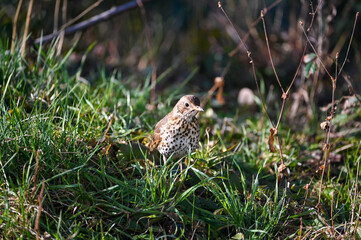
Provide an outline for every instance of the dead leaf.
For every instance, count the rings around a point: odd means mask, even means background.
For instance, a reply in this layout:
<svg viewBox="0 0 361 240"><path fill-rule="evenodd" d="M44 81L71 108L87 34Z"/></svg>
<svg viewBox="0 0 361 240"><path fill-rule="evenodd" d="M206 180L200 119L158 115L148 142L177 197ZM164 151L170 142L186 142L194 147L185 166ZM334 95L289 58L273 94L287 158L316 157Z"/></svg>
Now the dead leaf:
<svg viewBox="0 0 361 240"><path fill-rule="evenodd" d="M310 187L310 184L306 184L303 188L304 190L308 191Z"/></svg>
<svg viewBox="0 0 361 240"><path fill-rule="evenodd" d="M276 153L276 150L273 145L274 145L274 137L277 133L277 129L272 127L271 129L270 127L270 135L268 139L268 144L270 151L274 153L275 151Z"/></svg>
<svg viewBox="0 0 361 240"><path fill-rule="evenodd" d="M326 130L329 129L329 121L325 121L321 123L320 126L322 130Z"/></svg>
<svg viewBox="0 0 361 240"><path fill-rule="evenodd" d="M287 168L282 162L278 168L278 172L280 173L283 173Z"/></svg>

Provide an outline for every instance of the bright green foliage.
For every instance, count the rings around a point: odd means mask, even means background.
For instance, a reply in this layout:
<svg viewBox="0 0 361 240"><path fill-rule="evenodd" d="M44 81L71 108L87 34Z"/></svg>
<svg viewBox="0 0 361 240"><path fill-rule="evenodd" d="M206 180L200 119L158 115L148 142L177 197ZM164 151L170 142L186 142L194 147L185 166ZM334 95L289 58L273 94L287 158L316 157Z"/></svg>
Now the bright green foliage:
<svg viewBox="0 0 361 240"><path fill-rule="evenodd" d="M71 51L62 59L56 58L54 46L46 50L41 48L32 53L36 56L34 62L21 59L19 53L9 54L7 44L1 42L0 59L0 162L0 230L5 238L17 238L34 239L36 235L36 220L41 199L42 209L38 224L40 236L61 239L160 239L164 237L186 239L272 239L301 236L328 238L338 234L322 230L334 224L336 230L360 236L358 218L360 199L356 194L358 190L359 166L361 152L359 138L344 139L350 146L338 173L332 172L332 165L323 183L322 212L317 214L316 206L320 179L316 175L310 186L307 200L303 206L306 190L302 189L310 180L315 169L301 167L308 158L301 154L305 148L311 151L313 147L296 142L302 133L282 132L284 146L285 164L290 168L290 175L278 181L277 169L278 155L269 153L265 140L269 127L260 115L242 122L235 119L239 132L218 132L208 139L206 135L206 126L217 125L214 120L201 116L200 121L202 131L201 148L191 156L192 160L180 173L179 166L183 160L175 161L169 159L165 165L152 160L148 152L132 143L146 139L155 123L168 112L181 93L165 101L166 97L159 97L158 102L167 102L157 112L147 111L147 105L151 88L149 78L135 88L132 77L125 78L119 72L108 76L101 69L96 81L92 83L82 77L81 67L74 73L69 73L67 65ZM303 231L299 230L301 217L303 222ZM292 183L287 189L286 179ZM360 112L356 112L354 118L360 117ZM41 197L41 189L44 183L44 193ZM158 80L165 77L170 68Z"/></svg>

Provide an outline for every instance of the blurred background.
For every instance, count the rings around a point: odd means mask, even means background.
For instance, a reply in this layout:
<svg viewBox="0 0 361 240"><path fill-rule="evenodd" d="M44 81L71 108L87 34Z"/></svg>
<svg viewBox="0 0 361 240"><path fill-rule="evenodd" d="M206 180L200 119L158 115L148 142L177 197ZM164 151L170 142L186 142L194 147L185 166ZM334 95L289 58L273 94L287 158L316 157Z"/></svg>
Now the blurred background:
<svg viewBox="0 0 361 240"><path fill-rule="evenodd" d="M60 56L76 45L68 64L69 70L78 68L85 53L87 57L83 67L83 77L92 83L96 81L100 69L105 69L108 74L116 71L126 78L132 78L133 86L141 85L152 72L152 58L156 67L156 73L158 77L169 68L173 69L156 87L156 94L169 94L188 78L192 72L196 72L185 85L184 92L191 92L205 95L212 87L217 76L224 76L223 96L225 100L225 108L234 108L237 104L237 98L240 89L245 87L255 90L255 84L246 51L242 48L238 49L239 40L237 35L218 6L218 1L171 0L151 0L144 2L145 22L139 7L131 9L86 29L64 37L58 49ZM312 20L312 27L309 32L309 38L331 74L335 74L335 55L339 52L338 68L343 63L352 30L356 12L361 10L361 2L356 0L305 1L267 0L221 0L222 5L253 57L258 78L262 84L262 90L267 101L277 108L281 103L281 92L270 64L260 12L264 10L269 43L274 63L282 85L286 89L291 82L300 62L306 41L299 23L303 21L306 31ZM31 17L29 43L40 37L58 31L62 25L72 20L88 9L87 13L78 19L74 24L88 19L109 9L133 1L113 0L81 0L35 0ZM298 102L296 107L306 104L310 108L323 106L331 102L332 83L330 79L312 53L312 49L308 47L301 68L291 92L291 99ZM350 94L350 83L356 93L361 93L361 57L360 53L361 32L357 26L343 74L337 83L336 99ZM11 39L13 21L19 1L15 0L1 0L0 31L2 38ZM22 38L29 1L22 2L17 27L17 37ZM305 113L296 109L293 118L298 112ZM215 101L215 105L223 104ZM150 47L146 44L149 39Z"/></svg>

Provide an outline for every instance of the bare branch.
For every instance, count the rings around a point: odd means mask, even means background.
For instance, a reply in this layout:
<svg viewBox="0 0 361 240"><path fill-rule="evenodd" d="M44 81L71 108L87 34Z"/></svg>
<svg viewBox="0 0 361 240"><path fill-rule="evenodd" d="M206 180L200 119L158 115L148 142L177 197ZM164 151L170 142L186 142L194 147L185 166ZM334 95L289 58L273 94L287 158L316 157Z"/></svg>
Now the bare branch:
<svg viewBox="0 0 361 240"><path fill-rule="evenodd" d="M355 20L354 21L352 33L350 39L347 50L345 58L342 65L336 78L339 76L342 71L343 68L347 60L347 59L351 45L353 38L355 30L358 17L359 13L358 11L355 16Z"/></svg>
<svg viewBox="0 0 361 240"><path fill-rule="evenodd" d="M112 7L112 8L106 11L87 20L81 22L72 26L65 28L64 33L65 35L69 35L81 30L83 30L100 22L103 21L107 20L119 14L135 8L138 6L136 0L132 1L116 7ZM58 31L58 32L51 34L35 39L34 43L36 44L40 44L41 42L44 44L49 42L60 35L61 31ZM151 1L149 0L142 0L143 2L147 1Z"/></svg>
<svg viewBox="0 0 361 240"><path fill-rule="evenodd" d="M264 32L267 46L268 53L272 67L274 73L276 77L278 83L283 93L285 93L285 92L280 81L274 65L270 49L269 42L268 38L267 33L264 17L264 13L262 9L261 13L261 17L263 25Z"/></svg>

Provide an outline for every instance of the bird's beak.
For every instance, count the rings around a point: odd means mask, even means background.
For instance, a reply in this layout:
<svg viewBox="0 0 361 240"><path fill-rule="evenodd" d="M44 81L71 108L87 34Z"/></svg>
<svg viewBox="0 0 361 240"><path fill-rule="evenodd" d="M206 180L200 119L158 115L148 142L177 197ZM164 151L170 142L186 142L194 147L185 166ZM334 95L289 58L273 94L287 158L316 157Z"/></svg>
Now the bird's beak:
<svg viewBox="0 0 361 240"><path fill-rule="evenodd" d="M204 112L203 108L202 108L199 106L194 106L193 109L199 112Z"/></svg>

